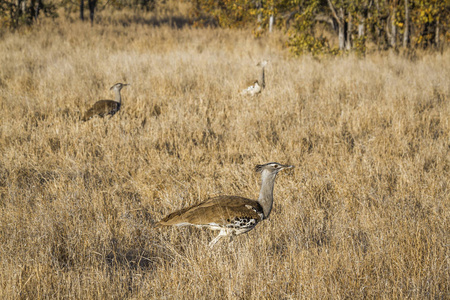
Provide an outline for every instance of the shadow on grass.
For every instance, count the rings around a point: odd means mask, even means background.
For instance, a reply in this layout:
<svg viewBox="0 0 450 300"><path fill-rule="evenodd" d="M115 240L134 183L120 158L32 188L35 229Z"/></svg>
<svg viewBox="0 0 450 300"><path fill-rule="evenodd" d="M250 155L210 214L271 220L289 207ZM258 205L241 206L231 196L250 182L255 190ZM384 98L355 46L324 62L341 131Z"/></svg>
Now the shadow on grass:
<svg viewBox="0 0 450 300"><path fill-rule="evenodd" d="M151 247L146 249L144 247L138 249L122 248L118 245L117 240L114 239L111 241L113 248L105 257L106 262L110 267L115 268L139 269L143 270L154 271L160 266L166 263L173 261L173 257L170 253L171 251L162 245L156 243L152 243Z"/></svg>

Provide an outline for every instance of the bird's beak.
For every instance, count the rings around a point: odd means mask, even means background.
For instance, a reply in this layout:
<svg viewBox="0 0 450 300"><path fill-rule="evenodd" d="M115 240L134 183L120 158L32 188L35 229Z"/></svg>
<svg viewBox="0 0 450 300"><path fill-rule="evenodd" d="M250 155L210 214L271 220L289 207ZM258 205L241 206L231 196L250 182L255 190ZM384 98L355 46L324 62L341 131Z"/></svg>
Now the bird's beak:
<svg viewBox="0 0 450 300"><path fill-rule="evenodd" d="M288 169L294 168L294 165L284 165L283 168Z"/></svg>
<svg viewBox="0 0 450 300"><path fill-rule="evenodd" d="M123 86L127 86L131 84L122 84L122 88ZM113 85L110 89L111 90L117 85Z"/></svg>

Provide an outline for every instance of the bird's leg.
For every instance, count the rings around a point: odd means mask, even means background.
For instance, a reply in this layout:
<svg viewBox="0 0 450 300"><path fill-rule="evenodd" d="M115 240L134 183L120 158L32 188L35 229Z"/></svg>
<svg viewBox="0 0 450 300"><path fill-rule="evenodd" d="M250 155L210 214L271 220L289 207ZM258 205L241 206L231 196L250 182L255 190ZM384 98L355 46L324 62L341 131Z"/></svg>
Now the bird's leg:
<svg viewBox="0 0 450 300"><path fill-rule="evenodd" d="M209 243L209 247L211 250L214 246L222 237L227 235L226 231L222 229L223 230L220 230L219 234Z"/></svg>
<svg viewBox="0 0 450 300"><path fill-rule="evenodd" d="M230 236L230 244L234 242L234 238L236 235L234 231Z"/></svg>
<svg viewBox="0 0 450 300"><path fill-rule="evenodd" d="M209 248L212 249L214 246L222 236L220 234L214 238L209 244Z"/></svg>

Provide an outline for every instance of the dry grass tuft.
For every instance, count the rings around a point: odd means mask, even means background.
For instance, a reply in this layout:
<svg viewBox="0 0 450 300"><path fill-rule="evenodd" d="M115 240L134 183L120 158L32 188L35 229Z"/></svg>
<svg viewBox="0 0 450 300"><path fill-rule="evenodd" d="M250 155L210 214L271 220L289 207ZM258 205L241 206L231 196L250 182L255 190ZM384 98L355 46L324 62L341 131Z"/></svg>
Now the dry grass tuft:
<svg viewBox="0 0 450 300"><path fill-rule="evenodd" d="M273 299L374 298L449 299L450 143L450 54L427 54L413 62L394 55L372 55L362 59L351 57L316 60L310 58L292 59L281 49L279 36L253 40L249 32L225 30L111 25L60 24L46 25L21 34L5 34L0 43L0 257L0 298L146 299L151 298L269 298ZM208 251L209 232L188 228L157 230L152 225L166 213L219 194L233 194L256 198L260 180L253 170L254 165L271 161L297 165L296 170L279 175L275 190L275 206L271 218L246 235L219 244L214 251ZM79 122L81 114L98 99L113 97L108 88L117 81L133 84L123 94L123 108L115 117ZM267 68L267 88L258 98L239 97L240 84L255 73L255 62L266 57L272 62Z"/></svg>

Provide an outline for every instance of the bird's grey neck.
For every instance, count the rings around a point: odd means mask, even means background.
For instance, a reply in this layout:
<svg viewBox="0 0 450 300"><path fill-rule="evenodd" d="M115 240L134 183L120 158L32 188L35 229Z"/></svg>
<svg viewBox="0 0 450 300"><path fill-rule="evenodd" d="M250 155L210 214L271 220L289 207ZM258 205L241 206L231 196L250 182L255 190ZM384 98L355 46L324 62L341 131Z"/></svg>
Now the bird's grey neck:
<svg viewBox="0 0 450 300"><path fill-rule="evenodd" d="M262 206L264 214L264 219L268 218L272 209L273 203L273 194L274 184L276 176L276 173L272 173L263 171L262 175L262 179L261 188L258 200L259 204Z"/></svg>
<svg viewBox="0 0 450 300"><path fill-rule="evenodd" d="M261 83L261 87L264 88L265 88L265 74L264 67L262 67L261 76L259 82Z"/></svg>
<svg viewBox="0 0 450 300"><path fill-rule="evenodd" d="M121 103L121 97L120 90L115 90L116 94L115 99L116 102Z"/></svg>

